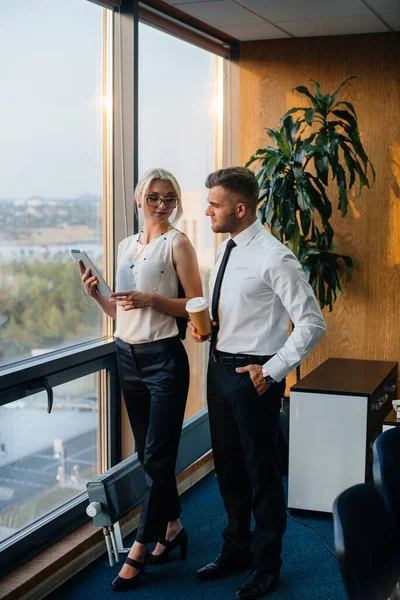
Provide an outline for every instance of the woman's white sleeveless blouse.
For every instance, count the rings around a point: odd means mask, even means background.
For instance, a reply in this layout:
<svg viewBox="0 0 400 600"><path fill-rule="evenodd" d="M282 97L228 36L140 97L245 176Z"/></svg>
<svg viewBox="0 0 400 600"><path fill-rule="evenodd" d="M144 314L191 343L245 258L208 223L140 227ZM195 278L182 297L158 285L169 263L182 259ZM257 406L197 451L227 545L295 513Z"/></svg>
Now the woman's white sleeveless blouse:
<svg viewBox="0 0 400 600"><path fill-rule="evenodd" d="M119 244L118 253L118 262L116 284L116 292L135 290L136 291L156 293L163 296L174 298L178 298L178 278L172 261L172 242L176 235L180 233L177 229L172 229L143 247L139 242L139 233L125 239ZM149 307L125 311L117 305L116 326L115 336L130 344L143 343L178 336L178 329L175 317L161 313Z"/></svg>

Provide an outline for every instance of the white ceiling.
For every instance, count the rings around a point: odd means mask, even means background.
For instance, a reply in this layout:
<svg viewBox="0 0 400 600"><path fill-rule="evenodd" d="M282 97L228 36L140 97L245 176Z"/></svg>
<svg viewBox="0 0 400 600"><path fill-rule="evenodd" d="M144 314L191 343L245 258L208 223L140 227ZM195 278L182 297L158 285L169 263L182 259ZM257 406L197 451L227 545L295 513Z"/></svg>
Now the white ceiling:
<svg viewBox="0 0 400 600"><path fill-rule="evenodd" d="M296 37L307 37L382 32L400 30L400 0L165 0L169 4L214 27L242 41Z"/></svg>

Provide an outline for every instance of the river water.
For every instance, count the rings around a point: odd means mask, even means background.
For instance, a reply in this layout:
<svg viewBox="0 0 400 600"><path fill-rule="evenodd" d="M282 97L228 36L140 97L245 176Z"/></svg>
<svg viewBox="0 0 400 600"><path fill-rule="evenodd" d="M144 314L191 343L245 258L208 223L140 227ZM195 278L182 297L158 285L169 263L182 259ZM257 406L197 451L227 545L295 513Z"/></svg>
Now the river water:
<svg viewBox="0 0 400 600"><path fill-rule="evenodd" d="M50 260L57 256L61 255L65 258L71 258L70 249L73 248L84 249L87 254L92 258L97 260L101 259L102 253L102 247L98 243L92 242L74 242L66 244L32 245L22 245L0 244L0 263L10 260L16 259L21 261L36 258L40 258L44 260Z"/></svg>

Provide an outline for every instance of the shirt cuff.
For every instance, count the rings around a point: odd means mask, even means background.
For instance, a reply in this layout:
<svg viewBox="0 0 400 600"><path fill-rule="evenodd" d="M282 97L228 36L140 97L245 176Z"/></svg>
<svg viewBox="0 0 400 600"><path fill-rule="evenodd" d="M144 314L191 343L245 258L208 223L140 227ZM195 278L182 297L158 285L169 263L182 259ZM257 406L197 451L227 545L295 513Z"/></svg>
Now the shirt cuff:
<svg viewBox="0 0 400 600"><path fill-rule="evenodd" d="M286 375L293 369L288 369L286 364L284 364L277 354L270 359L270 360L265 363L262 367L275 381L279 382L286 377Z"/></svg>

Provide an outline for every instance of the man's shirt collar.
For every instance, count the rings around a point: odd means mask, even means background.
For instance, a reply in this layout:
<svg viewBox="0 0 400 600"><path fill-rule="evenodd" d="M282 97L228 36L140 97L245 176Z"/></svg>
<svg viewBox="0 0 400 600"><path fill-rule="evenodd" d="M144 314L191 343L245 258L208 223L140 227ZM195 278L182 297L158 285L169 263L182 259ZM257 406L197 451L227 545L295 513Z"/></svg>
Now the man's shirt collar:
<svg viewBox="0 0 400 600"><path fill-rule="evenodd" d="M257 217L255 222L238 234L233 238L232 238L238 248L244 249L250 242L260 231L264 229L263 225L261 223Z"/></svg>

